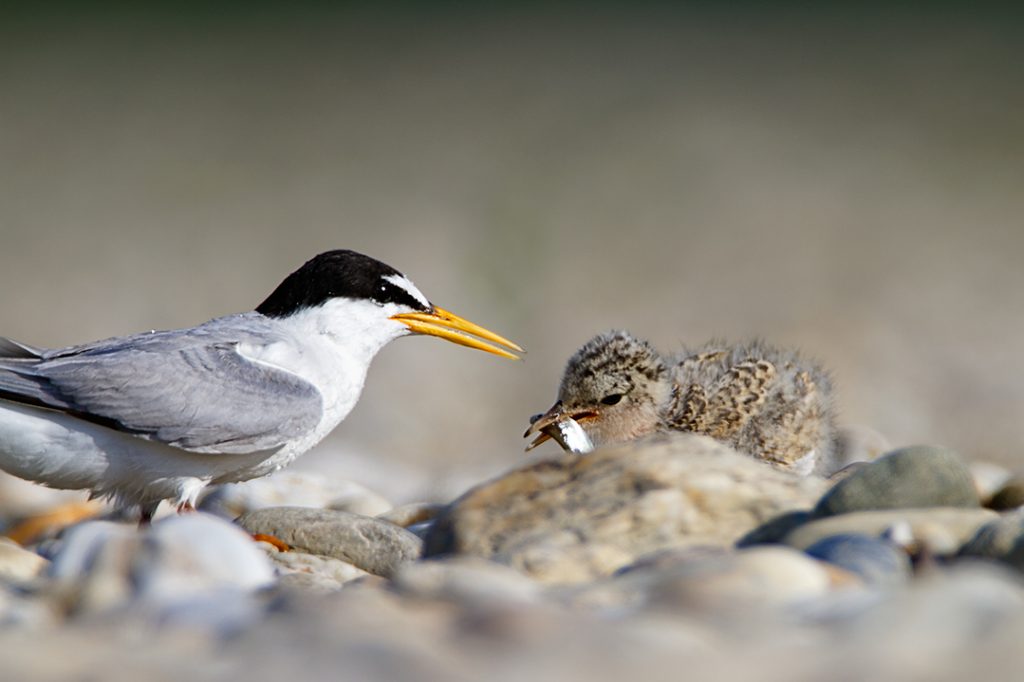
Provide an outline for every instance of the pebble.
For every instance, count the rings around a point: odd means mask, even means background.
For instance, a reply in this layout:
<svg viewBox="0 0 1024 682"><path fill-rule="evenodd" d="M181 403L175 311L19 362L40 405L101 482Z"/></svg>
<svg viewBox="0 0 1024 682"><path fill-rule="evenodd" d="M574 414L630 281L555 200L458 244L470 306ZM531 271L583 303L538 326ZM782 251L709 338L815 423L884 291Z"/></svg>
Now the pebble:
<svg viewBox="0 0 1024 682"><path fill-rule="evenodd" d="M859 576L868 585L884 588L892 588L905 584L910 577L912 568L910 559L906 552L892 543L878 538L859 534L848 533L829 536L813 543L805 549L806 554L814 558L838 566Z"/></svg>
<svg viewBox="0 0 1024 682"><path fill-rule="evenodd" d="M455 501L433 524L427 538L425 555L457 554L478 556L502 562L546 583L573 583L605 576L647 554L664 548L710 544L727 546L758 525L786 511L810 507L827 485L816 477L798 477L738 453L709 438L687 433L603 450L581 457L568 455L528 465L474 488Z"/></svg>
<svg viewBox="0 0 1024 682"><path fill-rule="evenodd" d="M1020 477L1013 477L1005 481L998 491L993 494L985 506L997 511L1005 511L1020 508L1024 503L1024 478Z"/></svg>
<svg viewBox="0 0 1024 682"><path fill-rule="evenodd" d="M200 500L199 509L230 520L252 511L269 507L296 506L334 509L373 517L386 512L394 506L382 496L355 482L344 480L333 480L315 473L298 471L282 471L269 476L240 483L225 484L212 489Z"/></svg>
<svg viewBox="0 0 1024 682"><path fill-rule="evenodd" d="M913 446L893 451L858 469L837 483L823 496L814 509L814 516L823 517L870 510L942 507L979 507L979 499L970 470L956 453L948 449L930 446Z"/></svg>
<svg viewBox="0 0 1024 682"><path fill-rule="evenodd" d="M19 583L31 581L38 576L47 568L49 561L34 552L23 548L13 541L6 538L0 538L0 581Z"/></svg>
<svg viewBox="0 0 1024 682"><path fill-rule="evenodd" d="M301 574L317 576L319 586L323 588L338 589L346 583L369 574L352 564L335 558L298 551L292 551L282 552L271 549L268 554L280 577L296 574Z"/></svg>
<svg viewBox="0 0 1024 682"><path fill-rule="evenodd" d="M623 579L629 579L633 589L642 588L648 604L657 609L694 609L704 612L741 610L753 607L776 607L799 604L829 593L839 584L857 584L857 580L844 577L838 581L835 576L841 572L803 553L785 546L761 546L746 549L717 552L704 550L672 552L657 562L646 564L618 574Z"/></svg>
<svg viewBox="0 0 1024 682"><path fill-rule="evenodd" d="M134 589L131 579L132 561L140 546L139 530L130 525L107 521L88 521L69 528L61 539L51 544L51 561L46 574L61 591L71 594L75 610L83 612L104 611L126 604L131 599Z"/></svg>
<svg viewBox="0 0 1024 682"><path fill-rule="evenodd" d="M910 535L901 541L913 545L926 547L932 554L949 555L957 553L962 544L975 534L979 528L997 518L996 512L981 508L935 508L931 509L903 509L864 511L813 520L792 530L783 540L787 545L804 550L819 541L835 535L858 534L879 538L895 527L905 534L908 527Z"/></svg>
<svg viewBox="0 0 1024 682"><path fill-rule="evenodd" d="M465 605L482 605L489 606L538 602L542 595L541 586L518 571L501 564L474 557L449 557L441 559L416 562L404 565L393 575L393 586L399 593L425 598L452 601Z"/></svg>
<svg viewBox="0 0 1024 682"><path fill-rule="evenodd" d="M793 530L813 519L811 512L806 510L797 510L784 513L765 522L747 533L737 541L736 546L742 548L762 544L780 543Z"/></svg>
<svg viewBox="0 0 1024 682"><path fill-rule="evenodd" d="M275 575L265 553L257 547L250 536L231 523L209 514L193 513L172 516L153 524L147 532L142 533L142 545L133 563L132 578L140 597L150 602L173 602L187 595L202 597L223 588L250 591L271 585Z"/></svg>
<svg viewBox="0 0 1024 682"><path fill-rule="evenodd" d="M171 607L183 599L208 599L221 592L238 595L271 585L274 575L270 562L249 536L230 523L212 515L197 513L168 517L141 531L132 525L101 521L86 522L69 529L57 548L47 574L53 583L72 596L77 611L105 611L135 602L158 608Z"/></svg>
<svg viewBox="0 0 1024 682"><path fill-rule="evenodd" d="M1024 572L1024 510L1002 515L979 528L975 534L964 543L959 552L960 557L986 558L1001 561Z"/></svg>
<svg viewBox="0 0 1024 682"><path fill-rule="evenodd" d="M230 588L223 588L217 590L183 594L173 599L162 602L153 619L158 626L165 628L173 628L190 634L211 635L219 639L234 637L248 629L263 617L266 607L262 600L248 592Z"/></svg>
<svg viewBox="0 0 1024 682"><path fill-rule="evenodd" d="M84 673L113 682L160 677L201 680L204 675L268 679L301 673L312 679L391 680L587 680L704 678L825 679L839 671L852 679L970 679L981 676L980 660L1011 676L1024 662L1019 643L1024 634L1024 580L1015 569L1024 513L961 507L868 510L814 518L810 512L829 485L820 479L801 479L707 442L680 436L528 465L474 488L452 505L407 504L375 518L326 509L266 508L250 512L241 522L293 545L291 552L253 541L235 524L204 514L170 516L142 530L128 523L83 522L36 549L52 558L0 541L0 572L9 556L22 571L17 580L0 577L0 637L4 674L12 679L67 679ZM907 558L888 538L944 554L911 576ZM422 560L418 540L400 525L426 530L432 541L459 550Z"/></svg>
<svg viewBox="0 0 1024 682"><path fill-rule="evenodd" d="M251 533L271 535L300 551L339 559L367 572L389 578L400 564L418 559L422 550L422 540L403 528L382 520L342 511L299 507L271 507L247 513L238 519L237 523Z"/></svg>

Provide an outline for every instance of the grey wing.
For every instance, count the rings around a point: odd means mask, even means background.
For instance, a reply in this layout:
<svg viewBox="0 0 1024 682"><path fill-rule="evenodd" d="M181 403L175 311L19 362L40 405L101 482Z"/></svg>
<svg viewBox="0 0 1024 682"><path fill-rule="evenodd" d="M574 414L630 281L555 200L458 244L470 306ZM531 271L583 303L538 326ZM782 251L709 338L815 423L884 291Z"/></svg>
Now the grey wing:
<svg viewBox="0 0 1024 682"><path fill-rule="evenodd" d="M5 337L0 337L0 359L40 359L43 355L44 350L25 344L21 343Z"/></svg>
<svg viewBox="0 0 1024 682"><path fill-rule="evenodd" d="M134 435L195 452L237 454L273 449L315 428L322 415L322 398L317 388L297 375L252 361L239 354L235 343L224 342L170 349L165 346L151 349L127 346L39 359L26 357L0 359L0 397L59 410Z"/></svg>

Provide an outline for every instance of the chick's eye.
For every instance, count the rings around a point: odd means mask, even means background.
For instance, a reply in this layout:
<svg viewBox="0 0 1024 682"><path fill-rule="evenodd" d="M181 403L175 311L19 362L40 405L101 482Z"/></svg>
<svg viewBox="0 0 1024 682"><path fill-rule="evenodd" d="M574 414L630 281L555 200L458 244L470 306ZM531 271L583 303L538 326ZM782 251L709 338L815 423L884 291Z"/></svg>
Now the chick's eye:
<svg viewBox="0 0 1024 682"><path fill-rule="evenodd" d="M610 394L601 399L601 402L606 405L614 405L620 402L622 398L622 394Z"/></svg>

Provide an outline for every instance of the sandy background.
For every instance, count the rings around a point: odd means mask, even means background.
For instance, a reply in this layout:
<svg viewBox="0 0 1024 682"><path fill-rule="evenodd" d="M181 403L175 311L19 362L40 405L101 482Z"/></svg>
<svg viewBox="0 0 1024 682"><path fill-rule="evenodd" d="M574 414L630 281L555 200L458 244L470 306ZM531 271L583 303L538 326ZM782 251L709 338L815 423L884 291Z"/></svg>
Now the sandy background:
<svg viewBox="0 0 1024 682"><path fill-rule="evenodd" d="M514 339L530 350L526 363L511 363L429 339L401 339L379 355L358 408L332 436L298 465L359 480L401 499L443 497L521 461L526 418L551 404L566 357L591 335L610 327L627 327L665 349L710 337L760 335L805 349L835 371L845 421L875 427L896 444L931 442L1020 468L1024 462L1020 424L1024 409L1024 49L1012 21L945 7L926 16L873 9L820 12L744 7L726 12L707 2L687 9L594 7L554 12L539 9L423 10L408 4L383 11L311 9L280 14L263 7L190 13L7 15L0 29L0 334L35 344L58 346L141 330L191 325L211 317L252 308L289 272L320 250L343 247L364 251L407 272L433 301Z"/></svg>

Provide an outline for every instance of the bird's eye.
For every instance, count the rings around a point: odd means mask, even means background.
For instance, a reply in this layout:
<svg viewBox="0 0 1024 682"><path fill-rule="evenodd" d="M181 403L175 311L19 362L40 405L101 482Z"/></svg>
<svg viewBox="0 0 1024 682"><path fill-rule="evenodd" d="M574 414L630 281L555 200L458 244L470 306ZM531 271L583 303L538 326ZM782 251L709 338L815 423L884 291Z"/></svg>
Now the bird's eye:
<svg viewBox="0 0 1024 682"><path fill-rule="evenodd" d="M614 405L620 402L623 396L622 394L610 394L601 399L601 402L606 405Z"/></svg>

